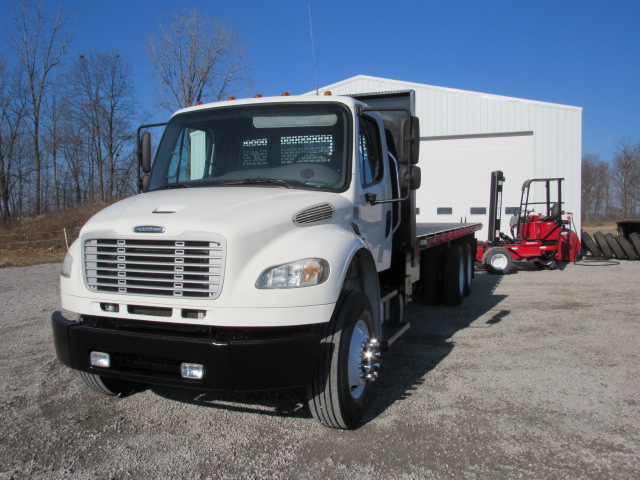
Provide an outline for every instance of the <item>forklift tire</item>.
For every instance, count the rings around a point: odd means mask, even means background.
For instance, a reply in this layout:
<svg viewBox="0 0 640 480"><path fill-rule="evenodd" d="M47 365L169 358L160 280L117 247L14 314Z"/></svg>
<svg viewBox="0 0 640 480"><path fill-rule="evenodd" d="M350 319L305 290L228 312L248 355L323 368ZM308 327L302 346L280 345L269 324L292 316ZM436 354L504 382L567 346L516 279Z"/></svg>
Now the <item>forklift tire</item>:
<svg viewBox="0 0 640 480"><path fill-rule="evenodd" d="M513 259L509 251L502 247L492 247L486 251L483 256L483 263L488 273L498 275L503 275L508 273L513 266Z"/></svg>
<svg viewBox="0 0 640 480"><path fill-rule="evenodd" d="M444 279L444 304L451 306L457 306L461 304L465 295L466 275L463 248L458 244L452 244L445 254L445 263L443 281Z"/></svg>
<svg viewBox="0 0 640 480"><path fill-rule="evenodd" d="M640 258L640 236L637 232L633 232L629 234L629 239L630 241L633 245L635 249Z"/></svg>
<svg viewBox="0 0 640 480"><path fill-rule="evenodd" d="M612 233L605 234L605 238L615 255L616 258L620 260L626 260L626 255L624 251Z"/></svg>
<svg viewBox="0 0 640 480"><path fill-rule="evenodd" d="M614 237L617 242L623 250L628 260L638 260L638 255L634 249L632 245L625 237L621 235L616 235L618 236Z"/></svg>
<svg viewBox="0 0 640 480"><path fill-rule="evenodd" d="M421 255L420 268L420 275L422 287L422 297L425 304L430 305L438 305L442 303L444 297L443 282L443 262L444 256L441 252L440 248L435 247L423 251Z"/></svg>
<svg viewBox="0 0 640 480"><path fill-rule="evenodd" d="M596 243L592 238L587 232L582 232L582 247L584 251L590 252L592 256L598 257L602 256L602 252Z"/></svg>
<svg viewBox="0 0 640 480"><path fill-rule="evenodd" d="M613 253L603 233L599 231L595 232L593 236L599 247L601 251L604 258L608 260L613 257Z"/></svg>
<svg viewBox="0 0 640 480"><path fill-rule="evenodd" d="M538 269L543 270L543 269L550 270L555 270L557 267L557 261L555 257L550 257L552 258L541 258L533 262Z"/></svg>

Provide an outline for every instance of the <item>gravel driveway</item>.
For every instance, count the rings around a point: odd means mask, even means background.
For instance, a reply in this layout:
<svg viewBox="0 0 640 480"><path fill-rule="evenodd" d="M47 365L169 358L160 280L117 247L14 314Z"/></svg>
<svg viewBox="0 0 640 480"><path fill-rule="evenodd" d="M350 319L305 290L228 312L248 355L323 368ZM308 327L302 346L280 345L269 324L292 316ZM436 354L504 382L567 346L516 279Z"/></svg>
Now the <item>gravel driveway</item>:
<svg viewBox="0 0 640 480"><path fill-rule="evenodd" d="M240 394L153 388L124 399L102 397L83 386L75 373L57 362L51 341L50 313L58 307L58 264L0 270L0 478L90 478L111 479L134 478L303 478L397 479L450 478L640 478L640 261L605 267L570 265L559 271L540 271L524 268L502 278L477 272L471 296L459 308L412 305L406 310L413 327L385 354L375 402L360 429L353 431L335 431L316 424L303 405L301 391Z"/></svg>

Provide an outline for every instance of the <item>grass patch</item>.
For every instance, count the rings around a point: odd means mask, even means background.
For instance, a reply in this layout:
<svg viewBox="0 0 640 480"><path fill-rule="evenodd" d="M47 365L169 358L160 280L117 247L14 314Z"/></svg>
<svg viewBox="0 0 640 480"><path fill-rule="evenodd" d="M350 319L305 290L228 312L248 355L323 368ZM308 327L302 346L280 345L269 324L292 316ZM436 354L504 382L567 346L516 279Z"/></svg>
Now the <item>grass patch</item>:
<svg viewBox="0 0 640 480"><path fill-rule="evenodd" d="M81 206L63 211L43 214L32 218L17 219L7 226L0 229L0 268L27 266L48 263L61 263L66 253L65 229L69 245L77 238L81 228L88 219L108 204L90 203Z"/></svg>
<svg viewBox="0 0 640 480"><path fill-rule="evenodd" d="M66 250L60 250L48 251L29 249L0 249L0 268L18 267L42 264L51 263L60 263L64 258Z"/></svg>

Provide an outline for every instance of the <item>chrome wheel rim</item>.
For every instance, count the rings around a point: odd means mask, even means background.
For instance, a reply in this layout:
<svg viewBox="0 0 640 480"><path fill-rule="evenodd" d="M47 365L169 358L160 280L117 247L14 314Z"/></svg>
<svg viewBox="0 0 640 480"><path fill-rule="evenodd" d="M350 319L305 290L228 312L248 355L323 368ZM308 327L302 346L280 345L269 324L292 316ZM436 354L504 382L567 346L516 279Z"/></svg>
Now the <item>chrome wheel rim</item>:
<svg viewBox="0 0 640 480"><path fill-rule="evenodd" d="M348 384L351 396L355 399L361 398L365 390L367 381L363 375L362 362L368 346L370 333L367 324L362 320L358 320L353 330L350 342L348 360Z"/></svg>

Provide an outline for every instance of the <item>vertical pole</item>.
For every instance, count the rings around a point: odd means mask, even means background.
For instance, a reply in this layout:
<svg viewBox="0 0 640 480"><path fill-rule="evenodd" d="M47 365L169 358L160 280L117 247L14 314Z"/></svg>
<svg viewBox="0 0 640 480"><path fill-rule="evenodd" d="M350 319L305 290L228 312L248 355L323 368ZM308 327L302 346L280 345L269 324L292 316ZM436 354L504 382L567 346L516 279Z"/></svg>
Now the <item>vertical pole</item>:
<svg viewBox="0 0 640 480"><path fill-rule="evenodd" d="M491 245L496 245L499 241L500 237L501 221L502 197L503 184L505 179L502 171L494 171L491 175L490 205L489 210L488 243Z"/></svg>

